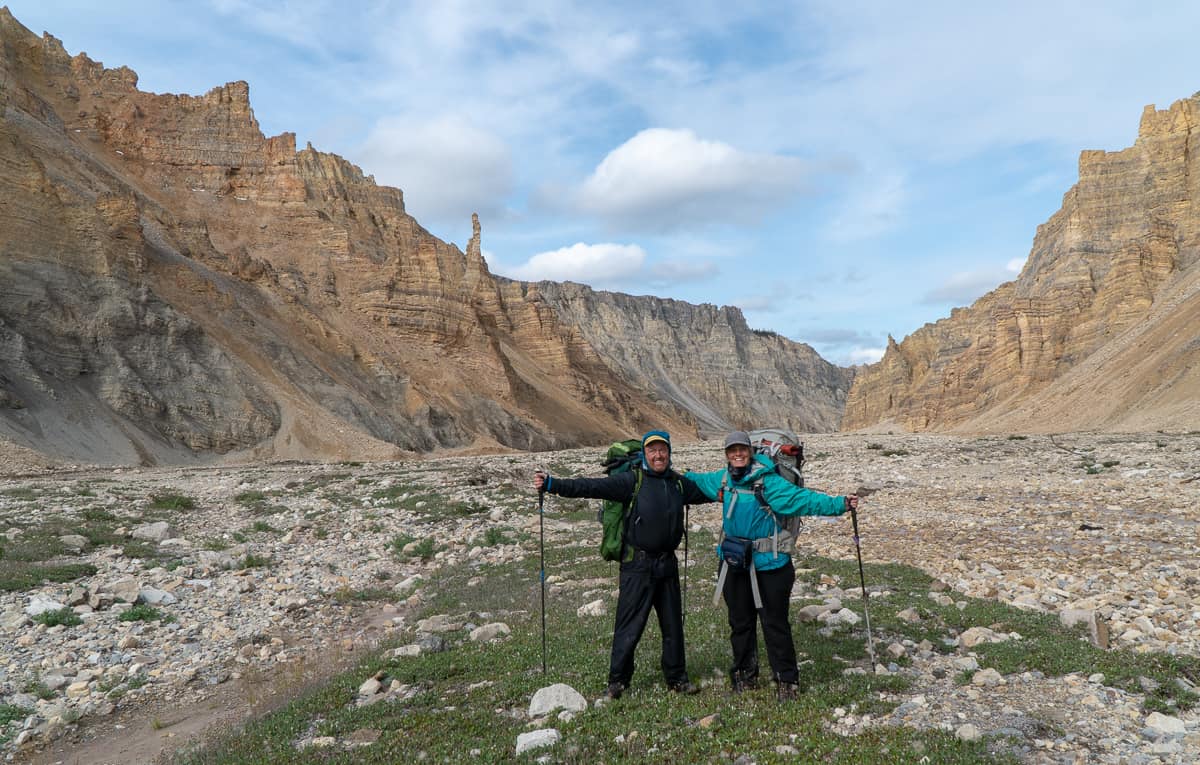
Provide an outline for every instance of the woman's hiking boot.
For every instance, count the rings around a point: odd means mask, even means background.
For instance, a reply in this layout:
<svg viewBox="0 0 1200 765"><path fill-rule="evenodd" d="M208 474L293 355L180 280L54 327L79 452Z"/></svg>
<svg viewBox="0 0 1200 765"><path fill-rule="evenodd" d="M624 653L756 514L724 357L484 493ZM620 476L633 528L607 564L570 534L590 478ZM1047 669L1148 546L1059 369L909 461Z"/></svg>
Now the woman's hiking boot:
<svg viewBox="0 0 1200 765"><path fill-rule="evenodd" d="M735 695L745 692L754 690L757 686L757 677L743 672L734 672L731 677L732 691Z"/></svg>
<svg viewBox="0 0 1200 765"><path fill-rule="evenodd" d="M777 683L776 695L779 702L785 702L794 700L798 697L800 690L799 684L781 681Z"/></svg>

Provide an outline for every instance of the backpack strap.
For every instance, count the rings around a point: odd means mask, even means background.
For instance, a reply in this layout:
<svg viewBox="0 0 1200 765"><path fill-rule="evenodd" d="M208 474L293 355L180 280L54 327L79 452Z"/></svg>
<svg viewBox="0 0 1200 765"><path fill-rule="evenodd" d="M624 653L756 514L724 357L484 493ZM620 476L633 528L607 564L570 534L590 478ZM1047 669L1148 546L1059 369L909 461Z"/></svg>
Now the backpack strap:
<svg viewBox="0 0 1200 765"><path fill-rule="evenodd" d="M638 498L643 480L643 472L640 467L634 465L631 470L635 475L635 482L632 494L629 502L625 510L622 526L621 546L618 560L624 562L626 557L627 539L629 531L629 521Z"/></svg>

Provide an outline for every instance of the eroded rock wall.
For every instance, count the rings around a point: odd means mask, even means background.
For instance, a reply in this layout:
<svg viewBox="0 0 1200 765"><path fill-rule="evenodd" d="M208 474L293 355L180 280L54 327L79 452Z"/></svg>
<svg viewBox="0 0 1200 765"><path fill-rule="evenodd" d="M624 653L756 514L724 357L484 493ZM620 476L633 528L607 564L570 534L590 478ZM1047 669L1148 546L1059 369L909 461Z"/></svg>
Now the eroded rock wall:
<svg viewBox="0 0 1200 765"><path fill-rule="evenodd" d="M847 401L843 428L852 429L884 424L912 430L969 429L1003 427L1037 430L1136 427L1169 419L1135 390L1116 395L1104 381L1123 374L1150 350L1180 360L1200 361L1192 342L1200 327L1200 315L1193 314L1185 332L1158 339L1167 345L1128 350L1132 337L1154 335L1146 324L1180 318L1155 309L1170 295L1176 305L1187 298L1175 289L1190 284L1200 252L1200 216L1196 207L1200 185L1195 128L1200 122L1200 99L1187 98L1162 111L1146 107L1134 146L1119 152L1085 151L1079 159L1079 181L1064 197L1062 208L1038 229L1028 260L1019 277L941 321L924 326L899 343L891 341L883 359L859 373ZM1077 375L1064 385L1067 374L1107 347L1106 364L1091 366L1086 380ZM1177 384L1198 393L1191 374L1181 374Z"/></svg>
<svg viewBox="0 0 1200 765"><path fill-rule="evenodd" d="M213 456L362 458L441 448L544 449L610 440L654 426L671 428L686 440L703 430L765 418L807 429L832 427L844 398L845 375L782 337L750 333L737 311L526 285L493 278L482 257L479 221L465 252L434 237L405 211L403 196L339 157L296 145L294 135L262 136L244 82L228 83L199 96L139 92L136 73L69 54L52 35L37 37L0 9L0 282L0 434L48 452L95 462L177 462ZM629 333L650 325L670 326L662 344L631 352L623 340ZM629 325L608 324L602 317L615 300L630 317Z"/></svg>

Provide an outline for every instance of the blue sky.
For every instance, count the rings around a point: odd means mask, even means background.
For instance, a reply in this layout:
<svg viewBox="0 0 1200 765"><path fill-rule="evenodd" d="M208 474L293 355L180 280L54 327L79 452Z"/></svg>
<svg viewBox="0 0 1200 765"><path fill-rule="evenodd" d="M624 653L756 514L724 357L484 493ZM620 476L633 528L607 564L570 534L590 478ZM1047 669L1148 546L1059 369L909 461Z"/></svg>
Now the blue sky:
<svg viewBox="0 0 1200 765"><path fill-rule="evenodd" d="M299 143L344 156L382 183L403 189L409 212L437 236L466 247L472 211L481 214L484 253L493 272L523 279L571 279L600 288L743 308L750 325L808 343L835 364L877 360L890 332L897 340L1017 275L1037 231L1076 180L1079 151L1132 146L1143 106L1165 107L1200 90L1200 4L1125 2L888 3L845 0L738 4L722 2L351 2L230 0L69 2L8 0L9 9L28 28L60 37L69 52L138 71L143 91L197 94L233 80L249 81L252 105L264 133L296 132Z"/></svg>

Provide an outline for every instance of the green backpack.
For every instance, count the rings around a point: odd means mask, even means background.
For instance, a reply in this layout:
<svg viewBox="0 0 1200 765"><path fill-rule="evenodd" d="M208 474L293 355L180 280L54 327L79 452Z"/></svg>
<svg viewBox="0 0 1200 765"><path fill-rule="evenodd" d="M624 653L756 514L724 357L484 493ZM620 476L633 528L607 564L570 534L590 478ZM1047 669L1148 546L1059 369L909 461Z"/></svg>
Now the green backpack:
<svg viewBox="0 0 1200 765"><path fill-rule="evenodd" d="M621 561L624 556L625 548L624 540L626 523L637 497L642 481L641 459L642 442L635 438L614 443L609 447L601 464L606 474L610 475L633 470L637 476L631 501L623 503L611 500L603 500L599 515L599 520L602 526L602 537L600 547L600 552L603 559L609 561Z"/></svg>

